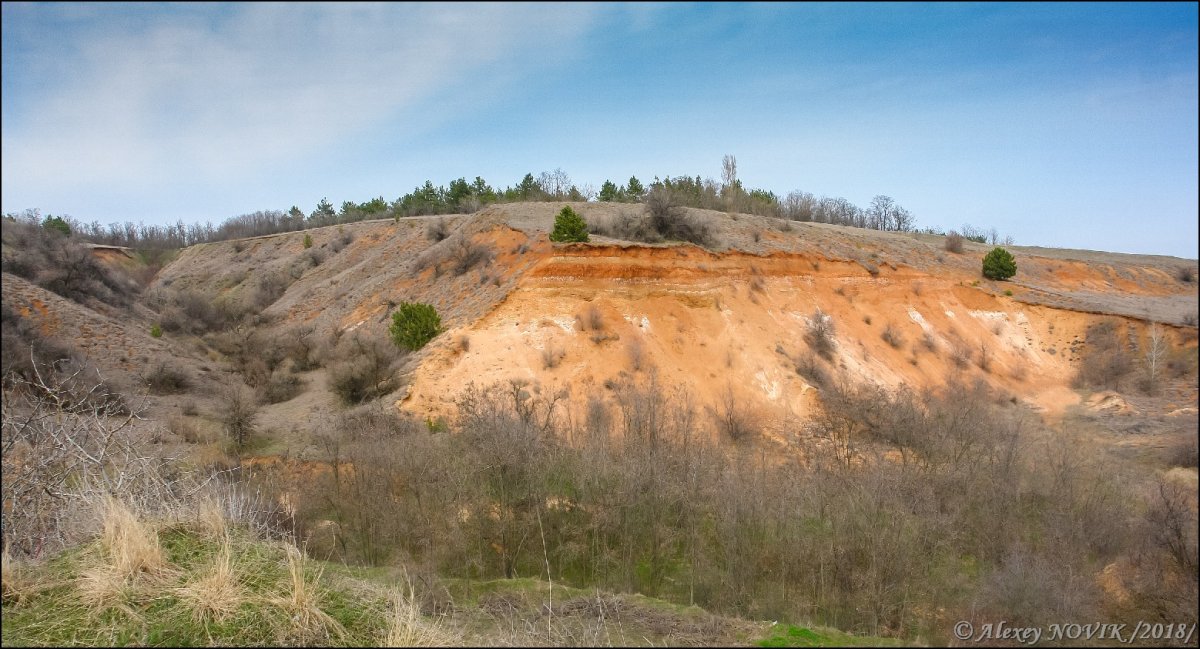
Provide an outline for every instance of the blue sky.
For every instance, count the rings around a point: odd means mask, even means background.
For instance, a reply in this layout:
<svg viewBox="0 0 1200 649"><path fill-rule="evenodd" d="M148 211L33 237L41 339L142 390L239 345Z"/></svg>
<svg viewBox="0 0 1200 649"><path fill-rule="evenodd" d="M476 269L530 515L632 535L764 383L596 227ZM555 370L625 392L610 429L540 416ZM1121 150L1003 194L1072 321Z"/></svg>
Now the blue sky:
<svg viewBox="0 0 1200 649"><path fill-rule="evenodd" d="M722 156L735 154L742 182L783 195L796 189L867 205L874 194L888 194L914 214L920 227L991 226L1022 244L1198 257L1197 4L1169 4L485 4L290 5L286 4L25 4L3 3L2 211L36 208L86 221L211 222L262 209L313 208L319 200L395 199L423 182L481 175L494 186L514 185L525 174L563 168L577 185L681 174L720 178Z"/></svg>

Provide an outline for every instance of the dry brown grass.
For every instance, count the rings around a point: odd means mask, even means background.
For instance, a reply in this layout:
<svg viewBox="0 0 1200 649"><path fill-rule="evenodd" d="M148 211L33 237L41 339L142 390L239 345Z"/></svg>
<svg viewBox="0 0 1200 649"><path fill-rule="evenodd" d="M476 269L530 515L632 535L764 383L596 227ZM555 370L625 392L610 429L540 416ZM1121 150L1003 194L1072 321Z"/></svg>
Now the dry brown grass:
<svg viewBox="0 0 1200 649"><path fill-rule="evenodd" d="M423 617L411 582L406 579L407 594L401 589L393 590L391 614L388 619L388 625L381 643L382 647L417 647L446 646L457 644L449 632L444 629L438 621L430 621Z"/></svg>
<svg viewBox="0 0 1200 649"><path fill-rule="evenodd" d="M202 531L212 538L221 538L225 540L224 549L228 550L228 523L227 518L220 502L214 498L208 498L198 505L197 520Z"/></svg>
<svg viewBox="0 0 1200 649"><path fill-rule="evenodd" d="M77 586L84 601L97 609L119 604L132 589L140 576L160 577L168 572L168 566L159 542L157 533L153 526L138 519L128 506L111 496L105 496L99 505L102 527L100 538L101 556L98 564L83 571Z"/></svg>
<svg viewBox="0 0 1200 649"><path fill-rule="evenodd" d="M36 584L29 576L23 565L12 558L7 547L0 558L0 599L6 604L19 604L30 596L36 590Z"/></svg>
<svg viewBox="0 0 1200 649"><path fill-rule="evenodd" d="M175 592L192 610L194 620L199 623L220 622L235 614L246 598L244 590L240 584L238 573L233 565L231 543L229 537L225 535L220 551L207 574L197 580L179 588ZM205 516L202 511L202 523Z"/></svg>
<svg viewBox="0 0 1200 649"><path fill-rule="evenodd" d="M103 521L101 541L108 554L112 566L123 575L130 576L145 572L150 573L162 570L167 566L155 528L146 522L140 521L130 508L120 501L110 496L103 500Z"/></svg>
<svg viewBox="0 0 1200 649"><path fill-rule="evenodd" d="M345 630L340 623L321 609L322 595L318 585L323 573L323 568L310 580L305 577L303 556L295 546L287 545L287 551L290 585L287 596L277 596L269 598L267 602L282 609L290 614L292 622L290 633L291 638L311 639L318 638L327 638L331 636L344 637Z"/></svg>

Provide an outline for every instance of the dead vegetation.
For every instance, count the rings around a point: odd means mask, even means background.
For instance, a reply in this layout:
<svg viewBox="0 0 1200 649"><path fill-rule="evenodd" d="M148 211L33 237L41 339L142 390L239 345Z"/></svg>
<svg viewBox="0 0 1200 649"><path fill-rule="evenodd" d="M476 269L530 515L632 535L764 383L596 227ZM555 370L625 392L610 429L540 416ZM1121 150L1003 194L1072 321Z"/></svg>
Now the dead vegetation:
<svg viewBox="0 0 1200 649"><path fill-rule="evenodd" d="M344 405L354 405L381 397L394 391L400 387L400 380L397 371L404 358L403 354L393 343L378 336L353 333L341 337L323 356L323 363L328 369L330 387Z"/></svg>
<svg viewBox="0 0 1200 649"><path fill-rule="evenodd" d="M1133 369L1133 358L1126 345L1121 339L1124 334L1114 320L1106 320L1089 327L1085 335L1083 357L1073 384L1079 387L1099 387L1107 389L1120 390L1122 382Z"/></svg>
<svg viewBox="0 0 1200 649"><path fill-rule="evenodd" d="M888 323L880 337L894 349L900 348L904 342L903 338L899 330L890 323Z"/></svg>
<svg viewBox="0 0 1200 649"><path fill-rule="evenodd" d="M687 209L675 191L666 187L659 187L649 192L644 201L645 216L623 211L616 216L590 217L588 229L590 233L622 240L650 243L658 243L666 241L682 241L709 248L718 245L712 224L705 217Z"/></svg>
<svg viewBox="0 0 1200 649"><path fill-rule="evenodd" d="M436 243L418 256L414 268L418 273L432 267L435 277L445 272L451 272L456 276L461 276L477 266L489 264L495 258L495 250L491 245L478 242L461 230L459 232Z"/></svg>
<svg viewBox="0 0 1200 649"><path fill-rule="evenodd" d="M834 347L834 326L831 318L818 308L813 313L808 319L804 338L812 352L827 360L831 360Z"/></svg>
<svg viewBox="0 0 1200 649"><path fill-rule="evenodd" d="M73 301L100 308L102 304L128 309L142 289L138 281L114 268L99 262L89 246L80 239L43 226L35 220L5 218L3 230L3 271L25 278L37 285Z"/></svg>
<svg viewBox="0 0 1200 649"><path fill-rule="evenodd" d="M961 254L963 251L965 238L959 233L952 230L945 236L944 249L948 252L956 254Z"/></svg>

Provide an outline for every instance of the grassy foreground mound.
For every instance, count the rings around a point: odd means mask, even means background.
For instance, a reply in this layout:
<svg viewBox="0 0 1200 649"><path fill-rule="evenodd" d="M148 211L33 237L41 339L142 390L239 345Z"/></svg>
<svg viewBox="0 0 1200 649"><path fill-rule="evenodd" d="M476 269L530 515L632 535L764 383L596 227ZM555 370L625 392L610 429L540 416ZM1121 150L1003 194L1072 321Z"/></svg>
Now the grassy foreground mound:
<svg viewBox="0 0 1200 649"><path fill-rule="evenodd" d="M203 508L193 521L145 522L117 500L101 503L102 531L98 538L33 566L3 558L3 646L119 646L308 645L345 646L556 645L560 646L673 644L678 645L840 646L878 644L883 638L860 638L829 630L816 630L724 617L646 597L577 589L529 578L485 581L437 580L419 595L405 571L398 568L361 568L306 559L291 542L263 539L227 523L218 506Z"/></svg>
<svg viewBox="0 0 1200 649"><path fill-rule="evenodd" d="M323 577L323 566L305 559L289 543L261 540L228 525L215 510L193 522L156 525L141 521L119 502L109 501L100 538L64 552L42 565L24 566L4 562L3 645L137 645L188 646L198 645L361 644L387 643L394 632L439 641L434 626L426 631L420 616L411 610L411 599L380 587L366 592ZM398 628L402 618L408 629Z"/></svg>

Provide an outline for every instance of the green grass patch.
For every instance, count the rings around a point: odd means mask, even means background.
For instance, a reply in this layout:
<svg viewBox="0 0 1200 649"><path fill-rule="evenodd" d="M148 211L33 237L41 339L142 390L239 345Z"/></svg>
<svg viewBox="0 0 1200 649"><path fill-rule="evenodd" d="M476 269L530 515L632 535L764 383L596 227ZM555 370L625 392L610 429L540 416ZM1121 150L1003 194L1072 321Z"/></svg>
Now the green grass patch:
<svg viewBox="0 0 1200 649"><path fill-rule="evenodd" d="M772 635L756 642L754 646L765 647L850 647L865 646L870 647L893 646L907 646L904 642L898 639L872 636L856 636L833 629L821 627L812 628L788 624L782 624L772 627Z"/></svg>

